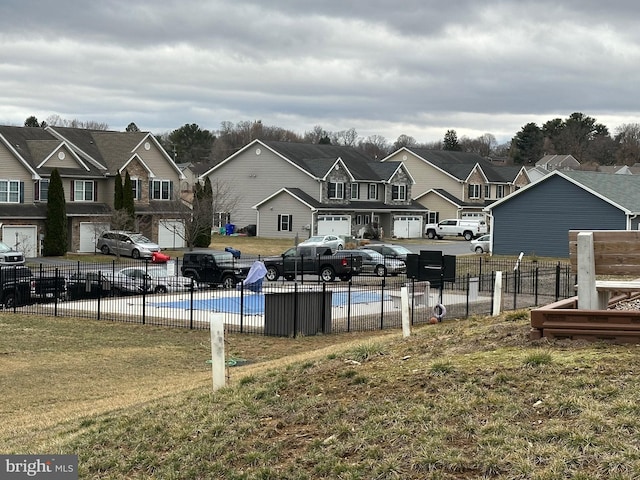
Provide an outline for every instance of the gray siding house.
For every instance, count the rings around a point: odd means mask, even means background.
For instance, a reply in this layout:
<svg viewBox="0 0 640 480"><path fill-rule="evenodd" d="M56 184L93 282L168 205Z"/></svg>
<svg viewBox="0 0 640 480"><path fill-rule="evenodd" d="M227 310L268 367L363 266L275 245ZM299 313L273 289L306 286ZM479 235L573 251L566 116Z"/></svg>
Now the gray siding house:
<svg viewBox="0 0 640 480"><path fill-rule="evenodd" d="M640 177L632 175L621 175L583 171L563 171L555 170L544 178L485 208L490 215L492 238L492 253L500 255L516 255L523 252L527 255L564 258L569 257L568 230L634 230L639 228L640 202Z"/></svg>
<svg viewBox="0 0 640 480"><path fill-rule="evenodd" d="M412 200L413 178L402 162L377 162L352 147L255 140L250 143L203 174L201 178L208 176L213 186L225 185L232 194L233 201L227 204L228 211L215 211L215 218L227 220L239 227L255 224L258 236L273 237L288 237L330 234L360 237L366 233L378 234L382 229L386 236L394 236L402 238L421 237L427 208Z"/></svg>

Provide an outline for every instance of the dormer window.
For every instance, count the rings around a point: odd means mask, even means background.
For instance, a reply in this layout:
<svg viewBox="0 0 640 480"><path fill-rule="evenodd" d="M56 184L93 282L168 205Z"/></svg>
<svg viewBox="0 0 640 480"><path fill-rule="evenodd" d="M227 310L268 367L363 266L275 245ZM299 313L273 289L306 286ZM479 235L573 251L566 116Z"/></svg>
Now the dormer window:
<svg viewBox="0 0 640 480"><path fill-rule="evenodd" d="M340 182L328 182L328 199L344 199L344 183Z"/></svg>

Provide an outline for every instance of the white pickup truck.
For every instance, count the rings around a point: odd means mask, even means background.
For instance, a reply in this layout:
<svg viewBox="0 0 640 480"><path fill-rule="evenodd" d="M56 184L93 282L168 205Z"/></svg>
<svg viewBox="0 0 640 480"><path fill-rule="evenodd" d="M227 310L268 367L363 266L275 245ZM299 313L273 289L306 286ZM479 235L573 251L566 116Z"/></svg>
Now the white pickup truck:
<svg viewBox="0 0 640 480"><path fill-rule="evenodd" d="M445 236L462 236L468 241L488 233L488 229L485 220L479 220L451 219L447 219L435 224L429 224L425 225L425 235L430 239L441 239Z"/></svg>

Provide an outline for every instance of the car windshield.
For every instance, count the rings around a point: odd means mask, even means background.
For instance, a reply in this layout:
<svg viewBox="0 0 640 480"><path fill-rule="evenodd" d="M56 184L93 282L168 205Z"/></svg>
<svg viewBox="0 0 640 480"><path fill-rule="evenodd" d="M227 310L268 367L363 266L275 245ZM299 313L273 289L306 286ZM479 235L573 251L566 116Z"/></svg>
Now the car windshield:
<svg viewBox="0 0 640 480"><path fill-rule="evenodd" d="M9 246L2 242L0 242L0 253L3 253L11 251L11 249Z"/></svg>
<svg viewBox="0 0 640 480"><path fill-rule="evenodd" d="M410 254L412 253L410 250L403 246L394 246L389 248L398 254L402 254L402 255L406 254Z"/></svg>
<svg viewBox="0 0 640 480"><path fill-rule="evenodd" d="M132 239L134 243L151 243L151 242L148 238L143 235L139 234L135 234L137 235L131 235L131 239Z"/></svg>

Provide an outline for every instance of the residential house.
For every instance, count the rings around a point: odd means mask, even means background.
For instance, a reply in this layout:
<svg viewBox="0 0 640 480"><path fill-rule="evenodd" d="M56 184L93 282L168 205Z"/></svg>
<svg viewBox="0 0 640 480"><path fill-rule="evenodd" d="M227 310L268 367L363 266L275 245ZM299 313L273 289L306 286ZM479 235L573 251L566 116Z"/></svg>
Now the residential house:
<svg viewBox="0 0 640 480"><path fill-rule="evenodd" d="M403 162L415 182L413 189L413 198L428 210L428 223L436 223L447 218L476 218L485 215L483 208L492 202L504 197L530 182L524 167L518 166L503 166L494 164L473 153L423 149L407 147L403 147L382 160L382 162Z"/></svg>
<svg viewBox="0 0 640 480"><path fill-rule="evenodd" d="M572 155L544 155L534 166L543 168L548 171L559 170L579 170L581 165L579 161L575 159Z"/></svg>
<svg viewBox="0 0 640 480"><path fill-rule="evenodd" d="M202 177L209 176L215 193L219 185L225 185L232 193L230 201L216 203L229 206L223 211L215 211L216 219L220 224L227 221L239 227L256 226L257 235L267 237L294 237L305 238L314 234L330 234L353 236L361 236L369 232L378 233L381 228L385 236L408 237L421 237L426 208L411 199L414 181L402 162L377 162L354 148L341 146L255 140L204 173Z"/></svg>
<svg viewBox="0 0 640 480"><path fill-rule="evenodd" d="M183 178L181 172L152 134L145 132L125 132L99 131L61 127L34 128L28 127L0 126L0 163L4 172L0 175L0 216L2 240L30 257L41 255L41 244L44 237L49 181L52 170L57 169L61 176L65 194L68 223L69 252L95 252L95 239L103 231L110 228L115 187L115 177L118 172L124 180L127 171L131 178L138 224L140 231L166 247L171 245L176 231L182 225L176 220L170 220L175 212L172 202L175 197L173 190Z"/></svg>
<svg viewBox="0 0 640 480"><path fill-rule="evenodd" d="M637 230L640 226L640 175L623 175L586 171L565 171L555 170L544 178L521 189L509 196L492 204L485 209L491 217L492 253L503 255L516 255L522 252L528 255L568 258L568 230Z"/></svg>

